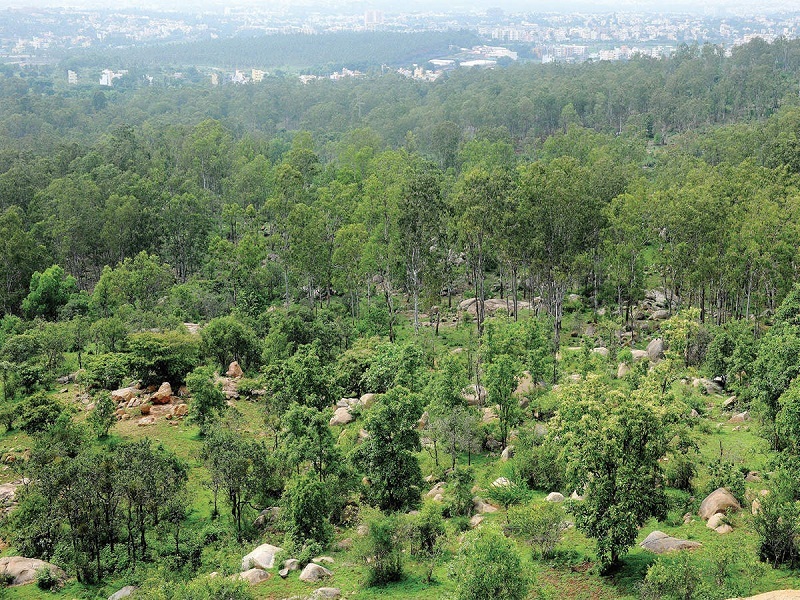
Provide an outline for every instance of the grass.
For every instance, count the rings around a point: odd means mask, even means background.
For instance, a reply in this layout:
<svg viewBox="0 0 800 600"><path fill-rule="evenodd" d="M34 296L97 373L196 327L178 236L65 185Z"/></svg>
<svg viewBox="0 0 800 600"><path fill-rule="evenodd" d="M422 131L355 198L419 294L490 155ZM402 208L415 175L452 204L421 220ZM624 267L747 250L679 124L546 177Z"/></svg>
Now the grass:
<svg viewBox="0 0 800 600"><path fill-rule="evenodd" d="M685 525L682 518L689 505L695 513L708 479L702 467L695 481L697 492L693 500L687 494L669 491L673 505L665 522L650 521L640 530L637 542L625 556L622 565L615 574L601 578L594 564L594 542L575 528L567 530L554 558L546 561L533 560L531 549L516 539L525 571L533 574L537 582L530 598L628 599L637 598L637 586L657 557L637 546L655 528L680 538L700 541L704 546L691 554L705 573L711 573L713 557L721 545L738 548L754 558L757 544L748 508L731 517L735 530L724 537L707 528L698 516ZM308 595L320 586L340 587L345 598L409 598L432 599L445 597L456 589L446 564L436 566L432 583L425 582L425 566L406 554L406 576L402 581L379 588L365 588L366 566L356 550L334 552L333 578L317 584L302 583L295 571L284 581L274 569L272 578L252 589L258 599L274 599ZM742 469L763 471L768 467L769 448L752 421L738 430L726 420L731 416L722 410L723 396L707 396L677 381L672 389L690 405L704 408L697 433L699 463L708 463L722 453ZM138 427L135 418L117 423L104 444L147 437L167 447L190 466L189 489L191 508L187 530L196 530L211 521L212 495L205 482L209 476L200 459L202 444L197 427L185 421L170 422L159 418L154 426ZM475 324L445 320L436 337L432 326L422 327L418 339L437 357L451 355L465 361L474 355L477 342ZM38 598L91 599L104 598L132 580L126 574L95 587L71 581L57 593L42 592L34 585L0 590L0 597L24 600ZM264 540L281 546L280 536L272 535L243 544L232 542L205 549L201 573L235 571L242 556ZM790 570L766 568L757 576L735 573L736 582L756 593L775 589L800 588L800 576ZM507 475L508 465L499 461L499 453L472 455L476 486L485 489L499 476ZM257 403L241 400L234 403L241 416L242 427L256 437L264 437L261 409ZM563 377L584 368L582 352L566 348L579 345L579 339L565 334L559 371ZM32 440L19 431L0 433L0 457L23 454ZM441 476L450 465L450 458L441 452L438 467L430 453L424 450L418 454L423 476L430 474ZM79 409L79 419L87 413L77 397L80 391L77 385L61 386L52 394ZM605 361L595 354L590 356L591 369L611 373L616 370L616 359ZM397 330L402 340L415 336L409 320L401 320ZM0 482L18 478L9 464L0 465ZM348 436L363 426L361 417L338 432ZM588 320L588 315L570 315L570 327L579 328ZM485 523L504 522L505 512L486 515ZM221 524L230 524L224 503L220 499ZM449 556L457 551L459 535L452 533ZM357 536L351 529L337 532L337 540ZM537 402L546 405L556 396L544 393ZM549 490L533 492L533 499L540 502ZM765 485L755 482L748 487L761 490ZM461 455L458 464L466 465L466 455Z"/></svg>

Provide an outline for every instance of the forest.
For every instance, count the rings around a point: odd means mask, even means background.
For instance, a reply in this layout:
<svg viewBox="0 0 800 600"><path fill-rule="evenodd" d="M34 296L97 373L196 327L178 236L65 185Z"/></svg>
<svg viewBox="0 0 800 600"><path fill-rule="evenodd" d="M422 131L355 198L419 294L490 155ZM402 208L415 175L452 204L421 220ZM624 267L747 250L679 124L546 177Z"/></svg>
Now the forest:
<svg viewBox="0 0 800 600"><path fill-rule="evenodd" d="M516 65L497 70L456 71L431 84L376 72L358 80L300 83L287 76L268 77L261 85L211 87L201 80L143 85L134 72L119 88L61 87L48 67L0 69L0 508L0 598L235 600L294 598L612 599L729 599L800 586L800 41L754 41L726 55L720 47L686 45L671 59L573 65Z"/></svg>

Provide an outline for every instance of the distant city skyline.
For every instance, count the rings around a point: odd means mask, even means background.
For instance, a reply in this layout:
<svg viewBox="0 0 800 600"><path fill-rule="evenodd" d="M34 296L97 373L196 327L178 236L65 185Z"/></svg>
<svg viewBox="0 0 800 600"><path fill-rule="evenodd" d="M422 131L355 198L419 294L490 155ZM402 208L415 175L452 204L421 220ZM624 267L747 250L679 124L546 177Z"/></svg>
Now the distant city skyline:
<svg viewBox="0 0 800 600"><path fill-rule="evenodd" d="M117 0L113 8L126 9L136 8L194 12L198 10L222 10L226 7L250 6L268 10L289 11L296 13L302 10L351 13L376 9L392 13L440 11L457 13L480 12L495 8L511 13L567 12L684 13L704 15L727 16L762 14L796 11L800 8L796 0L761 0L757 2L749 2L745 0L707 0L701 3L691 0L673 0L667 3L654 0L602 0L598 1L582 0L411 0L401 3L391 0L203 0L196 1L182 0ZM106 1L98 0L0 0L0 9L15 8L63 7L111 8Z"/></svg>

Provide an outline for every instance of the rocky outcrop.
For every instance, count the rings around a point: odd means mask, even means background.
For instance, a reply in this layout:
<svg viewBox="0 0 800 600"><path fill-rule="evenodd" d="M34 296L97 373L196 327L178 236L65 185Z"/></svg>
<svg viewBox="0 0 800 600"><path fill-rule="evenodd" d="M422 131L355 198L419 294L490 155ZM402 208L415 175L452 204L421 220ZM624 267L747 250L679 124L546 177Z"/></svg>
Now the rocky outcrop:
<svg viewBox="0 0 800 600"><path fill-rule="evenodd" d="M313 583L317 582L325 578L332 576L332 572L329 570L313 562L307 565L300 574L299 579L304 582Z"/></svg>
<svg viewBox="0 0 800 600"><path fill-rule="evenodd" d="M268 544L263 544L254 549L253 551L243 557L241 565L241 569L243 572L255 567L262 569L269 569L273 568L276 554L280 552L281 548Z"/></svg>
<svg viewBox="0 0 800 600"><path fill-rule="evenodd" d="M698 512L699 516L705 520L710 519L714 514L721 513L735 512L741 509L741 506L737 499L725 488L719 488L706 497L702 502Z"/></svg>
<svg viewBox="0 0 800 600"><path fill-rule="evenodd" d="M656 554L660 554L677 550L690 550L698 548L703 545L699 542L680 539L672 537L661 531L652 531L639 546Z"/></svg>
<svg viewBox="0 0 800 600"><path fill-rule="evenodd" d="M565 498L561 493L557 492L551 492L545 499L545 501L555 503L559 503L564 502Z"/></svg>
<svg viewBox="0 0 800 600"><path fill-rule="evenodd" d="M230 365L226 373L227 376L236 379L243 377L244 373L237 361L233 361Z"/></svg>
<svg viewBox="0 0 800 600"><path fill-rule="evenodd" d="M236 577L246 581L252 586L263 582L269 579L271 575L265 570L258 568L252 568L238 574Z"/></svg>
<svg viewBox="0 0 800 600"><path fill-rule="evenodd" d="M172 395L172 390L171 386L169 382L163 382L157 391L152 395L151 399L151 403L160 405L167 404L170 402Z"/></svg>
<svg viewBox="0 0 800 600"><path fill-rule="evenodd" d="M65 579L66 575L64 571L55 565L38 559L27 558L18 556L0 558L0 577L10 582L11 586L23 585L37 581L38 571L44 569L49 569L54 576L61 580Z"/></svg>
<svg viewBox="0 0 800 600"><path fill-rule="evenodd" d="M108 600L120 600L130 597L138 588L138 587L131 585L122 588L110 596L109 596Z"/></svg>
<svg viewBox="0 0 800 600"><path fill-rule="evenodd" d="M331 418L329 423L331 426L340 425L345 425L353 421L354 419L353 415L350 413L348 408L344 407L340 407L335 410L334 414Z"/></svg>

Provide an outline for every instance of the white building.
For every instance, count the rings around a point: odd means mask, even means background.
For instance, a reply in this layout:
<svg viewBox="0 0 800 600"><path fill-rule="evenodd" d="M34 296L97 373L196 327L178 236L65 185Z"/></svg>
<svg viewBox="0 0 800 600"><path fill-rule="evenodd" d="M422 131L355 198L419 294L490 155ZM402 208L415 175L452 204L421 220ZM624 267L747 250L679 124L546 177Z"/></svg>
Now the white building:
<svg viewBox="0 0 800 600"><path fill-rule="evenodd" d="M78 77L76 72L71 70L68 70L68 84L71 85L77 85L78 83Z"/></svg>

